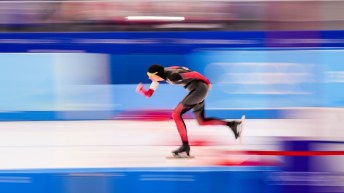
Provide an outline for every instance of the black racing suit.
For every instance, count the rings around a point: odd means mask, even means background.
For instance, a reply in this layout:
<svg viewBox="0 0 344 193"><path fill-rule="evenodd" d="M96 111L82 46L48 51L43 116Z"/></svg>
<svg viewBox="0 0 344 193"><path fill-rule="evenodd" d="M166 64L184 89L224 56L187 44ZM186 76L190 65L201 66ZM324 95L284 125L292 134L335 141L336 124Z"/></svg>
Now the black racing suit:
<svg viewBox="0 0 344 193"><path fill-rule="evenodd" d="M184 121L182 117L183 114L192 109L197 120L200 125L226 125L228 122L214 118L205 118L204 113L204 101L207 95L210 84L209 80L202 75L197 72L189 70L188 68L175 66L177 67L168 67L164 68L166 78L166 82L170 84L185 86L183 87L189 91L189 92L181 102L177 106L173 111L172 116L175 122L183 144L188 144L188 139L186 127Z"/></svg>

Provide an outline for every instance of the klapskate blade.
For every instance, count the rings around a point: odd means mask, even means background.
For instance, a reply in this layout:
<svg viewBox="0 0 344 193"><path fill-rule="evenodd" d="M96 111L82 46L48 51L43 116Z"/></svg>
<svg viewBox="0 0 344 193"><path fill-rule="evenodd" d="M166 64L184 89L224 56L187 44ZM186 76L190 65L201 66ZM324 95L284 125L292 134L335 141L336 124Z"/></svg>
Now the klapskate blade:
<svg viewBox="0 0 344 193"><path fill-rule="evenodd" d="M165 157L168 159L189 159L196 158L194 156L180 155L172 155L170 156Z"/></svg>

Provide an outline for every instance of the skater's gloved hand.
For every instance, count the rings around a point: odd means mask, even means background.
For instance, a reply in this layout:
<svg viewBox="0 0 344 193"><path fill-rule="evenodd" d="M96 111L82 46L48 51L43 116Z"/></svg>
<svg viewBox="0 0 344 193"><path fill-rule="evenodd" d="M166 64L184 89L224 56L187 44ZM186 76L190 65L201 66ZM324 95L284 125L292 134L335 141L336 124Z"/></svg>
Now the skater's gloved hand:
<svg viewBox="0 0 344 193"><path fill-rule="evenodd" d="M141 82L137 85L136 90L136 92L140 92L139 93L143 91L144 90L144 86Z"/></svg>
<svg viewBox="0 0 344 193"><path fill-rule="evenodd" d="M145 90L144 87L145 86L141 83L140 82L137 86L136 90L139 94L140 93L145 96L149 98L150 97L151 97L154 92L154 90L152 89Z"/></svg>

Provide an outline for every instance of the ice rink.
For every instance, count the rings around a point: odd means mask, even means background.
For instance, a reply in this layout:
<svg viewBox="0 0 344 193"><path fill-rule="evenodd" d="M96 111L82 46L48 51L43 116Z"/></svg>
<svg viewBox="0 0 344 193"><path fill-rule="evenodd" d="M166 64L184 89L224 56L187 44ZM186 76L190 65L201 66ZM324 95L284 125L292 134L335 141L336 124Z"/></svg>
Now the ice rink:
<svg viewBox="0 0 344 193"><path fill-rule="evenodd" d="M342 140L343 134L340 124L334 119L277 119L269 120L255 119L257 120L247 119L243 136L242 144L235 140L232 132L226 126L199 126L193 118L186 120L190 142L192 146L191 152L195 159L170 160L166 159L170 152L178 147L181 142L173 121L126 121L118 120L96 121L48 121L26 122L0 122L0 129L0 170L70 168L107 168L130 167L168 167L191 166L215 166L269 164L275 165L280 163L279 157L271 155L259 155L246 152L259 151L278 151L282 149L280 141L291 138L295 139Z"/></svg>

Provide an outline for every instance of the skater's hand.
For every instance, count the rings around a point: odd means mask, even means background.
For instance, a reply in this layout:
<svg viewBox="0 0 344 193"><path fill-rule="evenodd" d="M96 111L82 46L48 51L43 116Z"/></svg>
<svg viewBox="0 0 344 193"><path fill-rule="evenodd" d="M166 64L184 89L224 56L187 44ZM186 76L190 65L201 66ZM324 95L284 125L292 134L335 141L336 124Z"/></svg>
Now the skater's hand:
<svg viewBox="0 0 344 193"><path fill-rule="evenodd" d="M154 92L155 91L151 88L150 88L147 90L144 89L144 85L141 83L139 83L136 88L136 92L140 93L148 98L150 98Z"/></svg>
<svg viewBox="0 0 344 193"><path fill-rule="evenodd" d="M210 90L212 88L212 84L208 84L208 89Z"/></svg>
<svg viewBox="0 0 344 193"><path fill-rule="evenodd" d="M141 82L137 85L136 90L136 92L141 93L144 87L144 86Z"/></svg>

